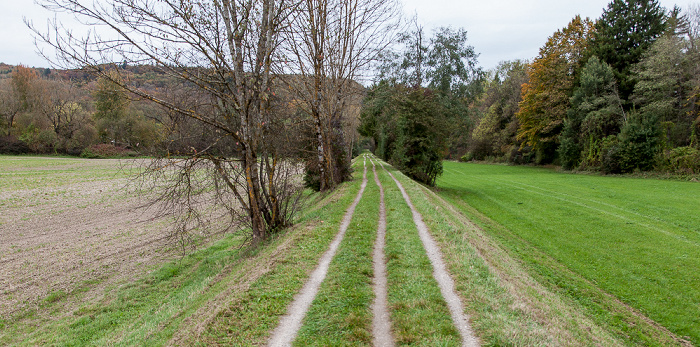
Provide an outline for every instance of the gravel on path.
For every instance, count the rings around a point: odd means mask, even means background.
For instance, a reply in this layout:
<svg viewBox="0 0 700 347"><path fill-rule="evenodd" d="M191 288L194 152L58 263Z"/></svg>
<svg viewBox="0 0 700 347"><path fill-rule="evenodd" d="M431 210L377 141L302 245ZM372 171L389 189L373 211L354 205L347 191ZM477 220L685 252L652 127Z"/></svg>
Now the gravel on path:
<svg viewBox="0 0 700 347"><path fill-rule="evenodd" d="M386 262L384 250L386 238L386 214L384 190L382 185L377 176L375 163L371 159L375 182L379 188L380 194L379 218L377 234L373 253L374 273L374 287L375 299L372 306L373 316L373 346L390 347L394 346L394 340L391 331L391 325L390 316L388 308L387 289L387 277Z"/></svg>

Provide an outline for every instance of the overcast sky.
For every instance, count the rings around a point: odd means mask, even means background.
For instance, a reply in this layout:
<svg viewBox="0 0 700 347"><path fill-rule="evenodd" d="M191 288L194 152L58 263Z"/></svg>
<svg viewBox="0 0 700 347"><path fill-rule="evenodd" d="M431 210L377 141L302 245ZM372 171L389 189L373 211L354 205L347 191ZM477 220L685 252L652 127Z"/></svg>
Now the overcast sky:
<svg viewBox="0 0 700 347"><path fill-rule="evenodd" d="M599 17L610 0L402 0L405 6L404 10L407 15L417 14L419 20L429 32L435 27L444 26L467 29L469 42L480 55L479 61L481 66L488 69L496 66L501 60L530 59L538 55L538 50L555 31L567 25L576 14L595 19ZM50 64L37 55L31 31L25 25L22 18L26 17L39 25L54 16L29 0L0 0L0 62L11 64L22 64L39 67L48 67ZM671 9L676 4L684 8L699 0L660 0L661 5Z"/></svg>

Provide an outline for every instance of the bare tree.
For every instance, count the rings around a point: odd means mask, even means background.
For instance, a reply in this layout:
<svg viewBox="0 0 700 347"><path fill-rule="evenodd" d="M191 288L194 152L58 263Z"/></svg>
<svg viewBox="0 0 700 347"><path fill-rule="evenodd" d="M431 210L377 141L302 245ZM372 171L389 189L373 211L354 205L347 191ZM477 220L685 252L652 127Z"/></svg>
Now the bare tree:
<svg viewBox="0 0 700 347"><path fill-rule="evenodd" d="M70 82L66 81L56 80L39 79L35 81L30 98L33 111L37 117L43 118L55 133L56 137L55 149L63 151L70 151L74 148L85 147L91 143L78 143L78 135L85 127L92 127L90 116L84 105L85 97L85 92Z"/></svg>
<svg viewBox="0 0 700 347"><path fill-rule="evenodd" d="M53 63L61 67L85 69L122 87L137 97L154 102L171 112L198 125L199 138L207 141L177 153L163 152L160 159L149 161L142 177L161 193L154 198L177 217L176 236L184 243L196 228L210 224L205 216L211 210L206 204L214 202L234 221L242 221L250 227L252 239L257 242L290 223L295 208L292 204L299 196L291 176L297 166L281 158L275 148L268 145L267 138L275 135L270 128L273 116L270 112L272 73L280 40L280 32L298 5L288 0L219 0L203 1L113 0L108 3L78 0L44 0L40 3L47 9L74 14L82 23L92 28L86 36L79 37L56 21L50 22L50 32L43 32L30 24L40 40L54 48L57 53ZM166 94L140 87L130 81L128 73L122 67L128 64L150 64L177 81L192 96L190 104L176 98L176 93ZM174 153L186 158L172 159Z"/></svg>
<svg viewBox="0 0 700 347"><path fill-rule="evenodd" d="M343 129L343 118L351 109L351 101L361 93L362 87L356 82L392 41L400 21L400 3L395 0L304 0L300 9L291 24L284 44L290 60L286 70L301 77L289 80L289 87L301 101L300 105L313 121L315 130L316 164L319 177L319 190L332 189L339 183L349 178L349 161L342 151L347 151Z"/></svg>
<svg viewBox="0 0 700 347"><path fill-rule="evenodd" d="M0 135L9 135L11 132L17 115L22 109L22 105L14 87L11 79L0 80L0 111L1 121L0 126L3 131Z"/></svg>

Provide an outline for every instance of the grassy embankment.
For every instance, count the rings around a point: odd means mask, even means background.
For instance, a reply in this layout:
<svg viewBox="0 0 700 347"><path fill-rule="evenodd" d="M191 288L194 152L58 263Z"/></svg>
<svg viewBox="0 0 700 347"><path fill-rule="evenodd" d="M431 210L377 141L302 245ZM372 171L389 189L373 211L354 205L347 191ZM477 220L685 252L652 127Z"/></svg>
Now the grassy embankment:
<svg viewBox="0 0 700 347"><path fill-rule="evenodd" d="M566 174L538 168L467 164L445 162L445 175L438 182L440 194L455 205L469 218L475 221L511 255L523 261L528 271L549 288L583 308L587 315L629 344L661 345L678 343L665 328L681 337L687 336L694 344L700 344L700 224L698 209L700 184L689 182Z"/></svg>
<svg viewBox="0 0 700 347"><path fill-rule="evenodd" d="M442 247L444 259L455 277L458 292L462 296L476 334L484 345L600 345L613 346L621 343L555 294L540 285L529 276L520 265L452 207L429 190L413 182L391 167L387 167L402 183L436 239ZM387 243L386 247L389 300L394 338L399 345L440 346L460 346L459 336L452 323L449 312L432 275L432 269L412 220L411 213L394 182L379 166L377 172L386 194L387 224ZM372 187L372 178L370 173L369 184L338 255L331 264L328 276L310 310L295 344L302 345L370 345L371 317L370 305L371 249L376 229L377 210L376 187Z"/></svg>
<svg viewBox="0 0 700 347"><path fill-rule="evenodd" d="M372 292L372 252L378 224L379 191L370 168L368 175L368 185L363 198L358 206L347 234L329 270L328 276L324 282L306 318L295 344L301 346L357 345L371 346L372 342L372 315L371 306L374 296ZM395 184L378 165L377 173L385 190L387 221L386 257L387 261L388 298L394 336L399 344L410 344L426 346L460 346L459 336L452 324L449 312L436 283L432 276L432 268L421 243L409 209Z"/></svg>
<svg viewBox="0 0 700 347"><path fill-rule="evenodd" d="M0 345L141 345L190 344L198 343L246 345L263 343L292 298L302 285L335 234L343 214L359 188L360 180L354 180L330 195L315 195L295 227L254 251L243 247L240 237L228 236L209 247L167 264L138 280L126 284L105 288L104 296L94 301L81 303L81 294L101 283L91 282L59 296L49 295L36 306L9 317L0 318ZM27 165L62 165L55 159L37 159L43 161ZM41 183L27 177L26 183L42 187ZM79 302L76 310L65 302Z"/></svg>
<svg viewBox="0 0 700 347"><path fill-rule="evenodd" d="M315 197L294 228L251 253L240 247L240 238L228 237L210 247L168 264L132 283L106 289L104 298L84 304L75 311L64 311L62 303L76 298L81 291L45 298L40 306L20 316L0 320L0 344L141 345L258 345L264 342L336 233L342 217L359 189L362 161L357 161L355 179L329 195ZM394 171L443 250L444 258L455 279L476 333L485 345L616 345L619 341L580 312L579 304L561 298L559 287L539 285L510 254L518 255L497 235L497 242L430 191ZM432 271L411 219L410 213L392 179L378 166L378 174L386 191L388 227L387 244L390 307L394 334L399 344L458 346L458 337L432 275ZM314 304L304 322L297 344L337 341L352 345L369 345L371 341L371 251L376 234L378 193L369 168L368 186L344 241ZM463 211L470 211L490 233L494 223L453 197ZM657 341L670 342L664 332L651 336ZM548 279L535 271L536 279Z"/></svg>

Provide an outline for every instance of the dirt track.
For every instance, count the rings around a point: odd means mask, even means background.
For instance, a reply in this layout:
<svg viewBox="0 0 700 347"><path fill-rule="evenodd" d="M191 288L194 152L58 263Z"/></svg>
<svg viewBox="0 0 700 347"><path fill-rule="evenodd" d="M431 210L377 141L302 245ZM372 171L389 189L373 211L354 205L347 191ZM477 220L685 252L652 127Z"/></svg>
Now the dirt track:
<svg viewBox="0 0 700 347"><path fill-rule="evenodd" d="M349 226L355 210L361 199L367 184L367 173L366 156L363 162L364 170L362 184L355 199L346 212L340 226L338 233L330 245L328 250L322 255L318 265L288 308L288 313L282 317L276 329L272 331L268 346L273 347L278 347L290 346L294 340L301 326L303 320L327 274L329 266L335 255L342 241Z"/></svg>
<svg viewBox="0 0 700 347"><path fill-rule="evenodd" d="M15 165L2 165L0 171L4 182L0 193L0 317L7 317L22 309L40 304L52 293L54 298L79 289L84 292L80 297L80 302L90 301L104 292L104 288L139 276L152 265L159 263L165 258L173 258L176 252L165 249L163 229L167 227L167 221L152 218L150 211L136 208L143 203L133 192L125 188L127 180L117 169L119 162L112 160L90 160L56 159L56 166L47 159L41 159L49 163L45 166L31 166L37 158L13 158ZM28 160L24 166L21 159Z"/></svg>
<svg viewBox="0 0 700 347"><path fill-rule="evenodd" d="M448 272L442 256L440 248L431 235L421 215L413 205L408 194L400 182L379 162L379 164L397 185L406 203L411 210L413 216L413 220L418 230L419 235L427 254L433 268L433 275L447 304L451 314L453 322L460 334L463 346L479 346L480 342L475 336L469 322L469 317L465 314L463 305L459 296L456 292L454 281Z"/></svg>
<svg viewBox="0 0 700 347"><path fill-rule="evenodd" d="M374 346L391 347L395 345L391 330L391 323L388 300L388 286L385 251L387 223L386 220L386 210L384 189L377 174L374 160L371 160L375 183L378 187L380 192L380 201L378 223L377 237L375 243L373 255L374 274L374 287L375 299L372 306L373 314L373 342Z"/></svg>

